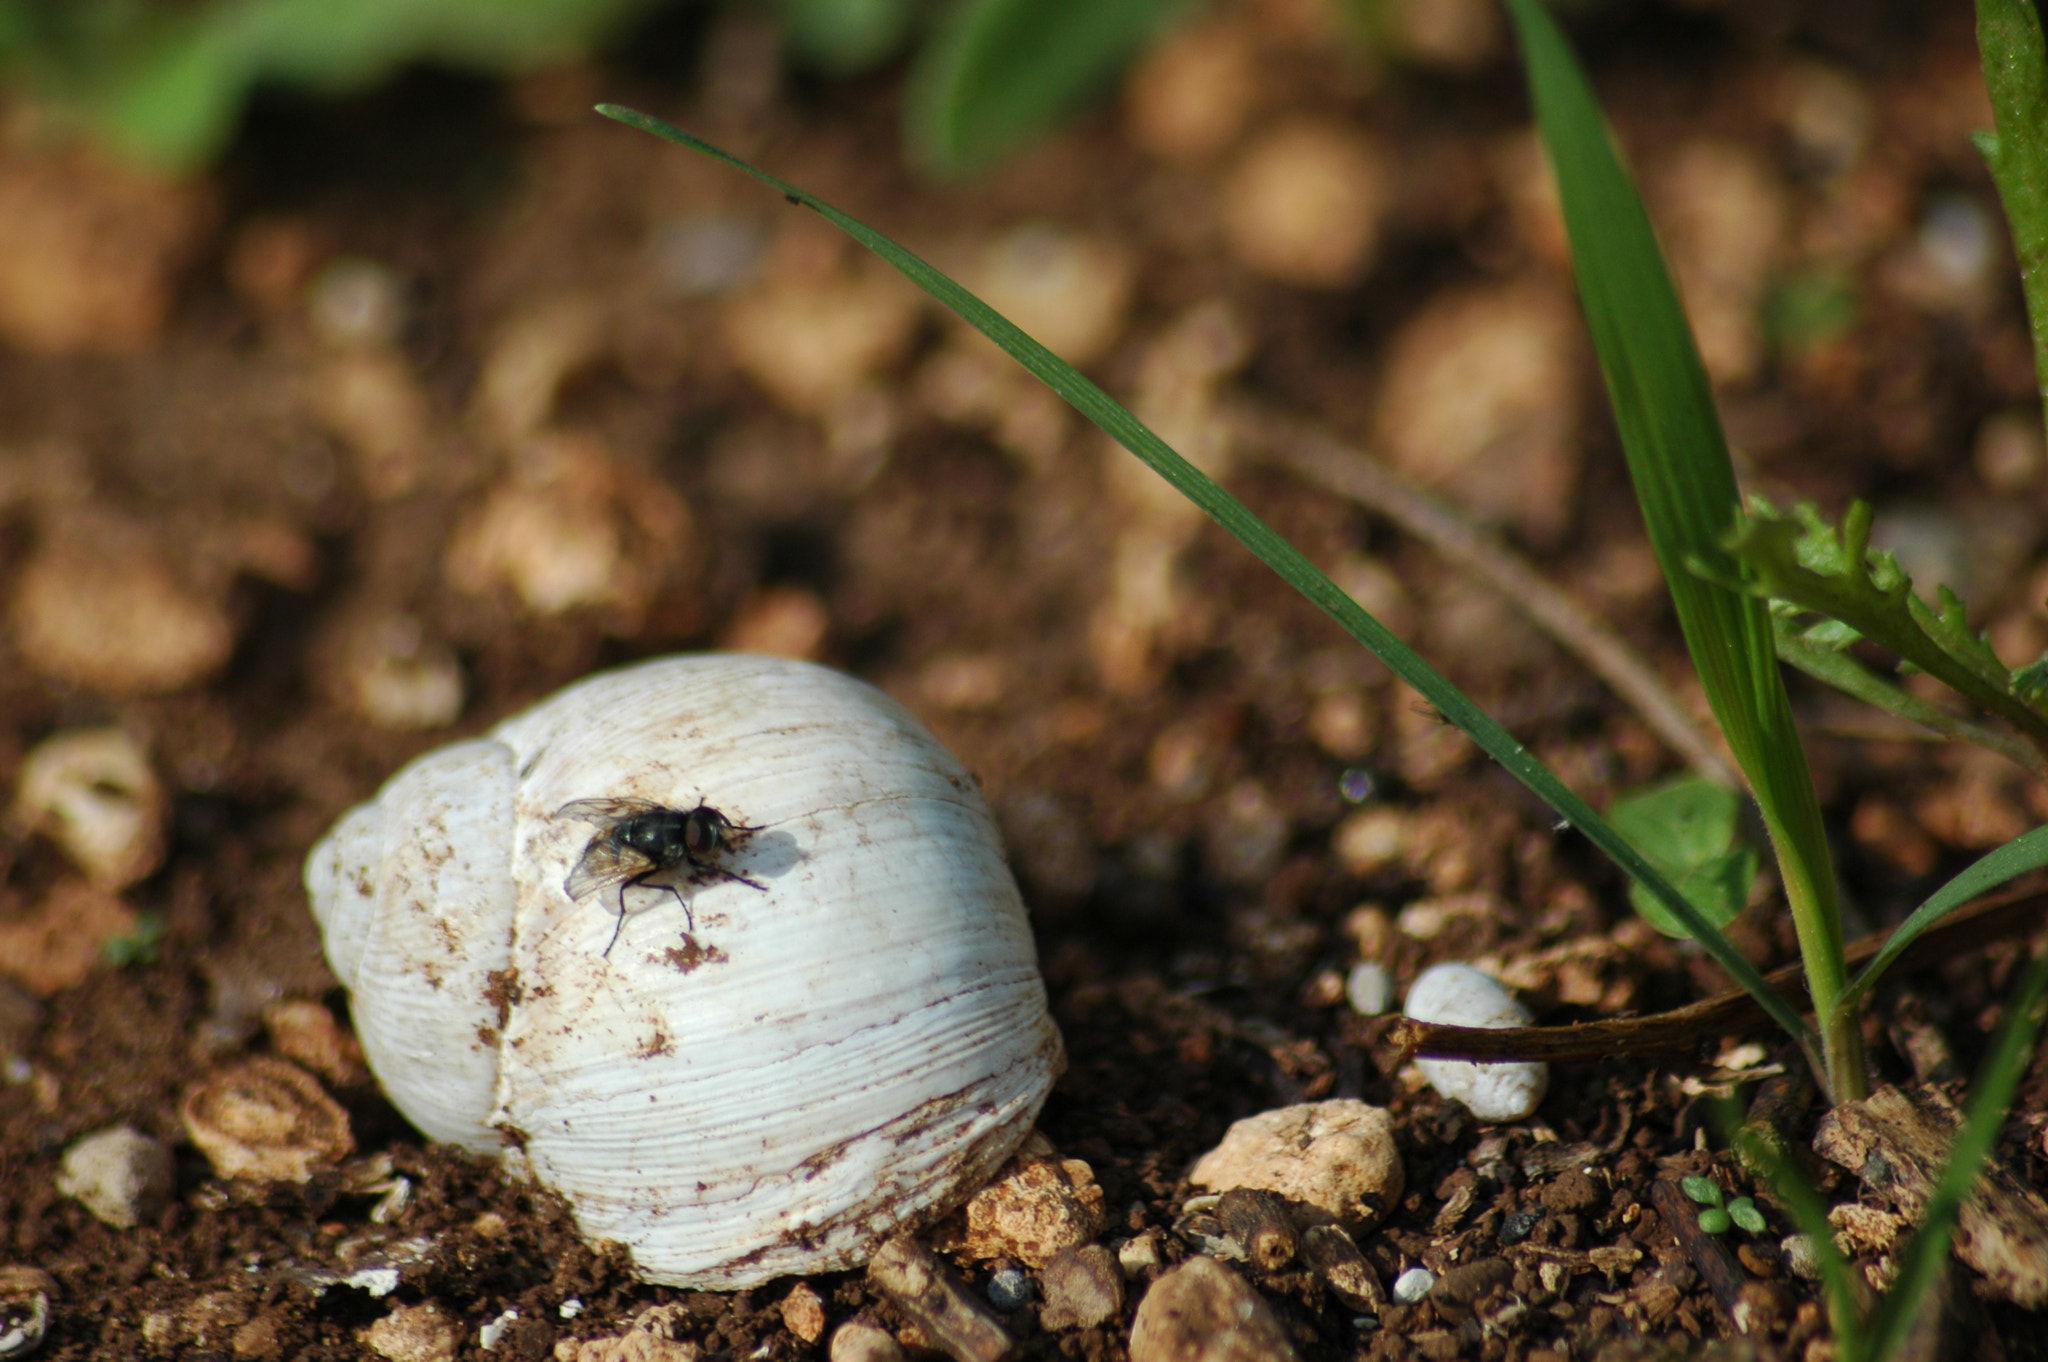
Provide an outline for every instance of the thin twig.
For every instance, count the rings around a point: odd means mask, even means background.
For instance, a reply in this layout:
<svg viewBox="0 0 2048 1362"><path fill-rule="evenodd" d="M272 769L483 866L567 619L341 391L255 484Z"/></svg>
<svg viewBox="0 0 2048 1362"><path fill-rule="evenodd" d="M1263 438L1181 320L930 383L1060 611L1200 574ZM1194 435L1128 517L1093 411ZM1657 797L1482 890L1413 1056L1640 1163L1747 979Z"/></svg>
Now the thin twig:
<svg viewBox="0 0 2048 1362"><path fill-rule="evenodd" d="M1457 1027L1402 1018L1379 1038L1399 1063L1413 1057L1475 1060L1586 1061L1626 1054L1651 1058L1688 1059L1706 1042L1728 1036L1766 1032L1774 1025L1746 990L1733 989L1669 1012L1561 1026L1489 1029ZM2027 886L1955 912L1926 931L1894 961L1889 972L1894 975L1926 967L1997 940L2037 930L2048 917L2048 891ZM1851 945L1844 954L1852 970L1874 958L1889 938L1889 932L1872 935ZM1796 963L1772 972L1765 978L1799 1003L1805 976Z"/></svg>
<svg viewBox="0 0 2048 1362"><path fill-rule="evenodd" d="M1744 788L1740 777L1647 662L1608 627L1587 613L1569 594L1543 577L1536 567L1455 510L1414 486L1386 465L1321 428L1241 400L1226 405L1224 415L1234 433L1273 462L1382 515L1509 598L1537 627L1587 666L1640 715L1659 737L1703 777L1727 788Z"/></svg>

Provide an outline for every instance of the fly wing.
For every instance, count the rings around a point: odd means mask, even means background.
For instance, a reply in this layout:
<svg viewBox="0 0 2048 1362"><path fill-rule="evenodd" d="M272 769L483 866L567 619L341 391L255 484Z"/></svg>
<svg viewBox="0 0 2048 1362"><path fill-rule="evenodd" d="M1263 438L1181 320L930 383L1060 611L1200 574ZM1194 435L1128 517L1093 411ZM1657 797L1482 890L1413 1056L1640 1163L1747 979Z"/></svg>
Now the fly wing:
<svg viewBox="0 0 2048 1362"><path fill-rule="evenodd" d="M573 800L562 806L555 812L555 817L592 823L602 827L608 827L642 814L661 811L665 807L649 800L633 797L602 797Z"/></svg>
<svg viewBox="0 0 2048 1362"><path fill-rule="evenodd" d="M580 901L608 887L654 869L656 863L610 836L602 834L592 841L564 883L564 891L573 900Z"/></svg>

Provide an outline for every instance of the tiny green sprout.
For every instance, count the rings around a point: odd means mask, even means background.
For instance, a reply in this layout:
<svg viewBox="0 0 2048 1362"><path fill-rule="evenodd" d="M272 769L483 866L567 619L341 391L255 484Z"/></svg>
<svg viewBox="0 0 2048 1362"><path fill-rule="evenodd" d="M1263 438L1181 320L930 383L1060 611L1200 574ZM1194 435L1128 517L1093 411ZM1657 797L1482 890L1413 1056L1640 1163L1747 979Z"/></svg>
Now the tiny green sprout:
<svg viewBox="0 0 2048 1362"><path fill-rule="evenodd" d="M1719 1207L1702 1210L1698 1217L1699 1228L1706 1233L1717 1235L1727 1232L1733 1223L1729 1212Z"/></svg>
<svg viewBox="0 0 2048 1362"><path fill-rule="evenodd" d="M1726 1209L1729 1216L1735 1224L1750 1234L1762 1234L1767 1228L1765 1219L1757 1208L1752 1198L1742 1197L1729 1202Z"/></svg>
<svg viewBox="0 0 2048 1362"><path fill-rule="evenodd" d="M1699 1204L1719 1209L1723 1204L1723 1193L1717 1184L1710 1179L1697 1176L1686 1176L1681 1181L1681 1188L1687 1197Z"/></svg>
<svg viewBox="0 0 2048 1362"><path fill-rule="evenodd" d="M158 958L158 947L168 931L161 913L143 912L138 915L133 930L127 934L109 939L102 945L102 956L115 968L124 968L134 965L155 963Z"/></svg>

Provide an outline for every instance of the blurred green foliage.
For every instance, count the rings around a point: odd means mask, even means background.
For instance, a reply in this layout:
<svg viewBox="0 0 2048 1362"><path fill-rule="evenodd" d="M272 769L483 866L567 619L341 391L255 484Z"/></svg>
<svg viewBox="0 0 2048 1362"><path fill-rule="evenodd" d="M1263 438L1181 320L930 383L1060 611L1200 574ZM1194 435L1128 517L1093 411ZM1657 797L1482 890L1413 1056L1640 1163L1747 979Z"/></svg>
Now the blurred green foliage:
<svg viewBox="0 0 2048 1362"><path fill-rule="evenodd" d="M372 86L407 64L429 63L482 73L514 74L586 55L668 0L0 0L0 88L29 98L46 117L137 164L178 174L203 166L226 146L252 88L270 83L323 94L344 94ZM1105 85L1172 17L1200 0L727 0L774 10L792 62L834 76L857 75L915 48L905 141L924 168L953 175L981 170L1047 131Z"/></svg>
<svg viewBox="0 0 2048 1362"><path fill-rule="evenodd" d="M177 173L202 165L225 145L252 86L265 81L334 95L365 88L409 62L436 62L463 69L511 73L577 56L652 0L0 0L0 80L128 160Z"/></svg>

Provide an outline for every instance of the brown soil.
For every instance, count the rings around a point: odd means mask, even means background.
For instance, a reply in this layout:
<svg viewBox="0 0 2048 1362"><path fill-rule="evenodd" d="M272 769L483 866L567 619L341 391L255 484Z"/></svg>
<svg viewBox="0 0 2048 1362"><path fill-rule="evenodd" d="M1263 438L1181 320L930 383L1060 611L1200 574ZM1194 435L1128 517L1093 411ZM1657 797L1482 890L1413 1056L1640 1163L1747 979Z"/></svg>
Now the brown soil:
<svg viewBox="0 0 2048 1362"><path fill-rule="evenodd" d="M178 1103L197 1074L277 1044L262 1010L278 998L320 999L345 1018L297 880L316 835L412 754L484 727L597 666L722 643L794 648L872 679L916 709L980 777L1008 832L1070 1060L1040 1127L1106 1189L1111 1245L1155 1229L1173 1261L1187 1166L1242 1115L1315 1097L1360 1096L1397 1114L1409 1193L1361 1246L1378 1273L1503 1257L1527 1309L1510 1318L1444 1301L1357 1317L1296 1269L1257 1280L1306 1357L1557 1359L1709 1341L1799 1359L1824 1332L1812 1285L1787 1272L1776 1244L1793 1226L1708 1135L1710 1098L1799 1065L1785 1046L1738 1070L1716 1035L1685 1065L1626 1059L1561 1065L1536 1119L1485 1129L1396 1066L1342 999L1342 973L1371 949L1405 982L1437 959L1538 960L1525 991L1548 1022L1674 1007L1725 985L1713 969L1633 924L1619 877L1494 769L1473 760L1334 627L1212 527L1188 537L1167 617L1139 628L1112 611L1114 545L1130 520L1091 433L1011 438L928 397L948 327L885 300L872 325L905 328L843 392L784 392L737 361L720 317L759 302L758 281L697 297L660 274L678 228L724 213L780 273L834 289L860 273L805 216L733 175L582 112L597 97L645 107L720 140L950 264L999 227L1039 218L1081 229L1135 262L1132 306L1090 369L1115 393L1139 387L1150 345L1198 302L1228 304L1251 348L1235 389L1370 443L1378 376L1403 327L1446 288L1564 277L1507 165L1528 117L1511 58L1498 45L1461 71L1348 57L1305 5L1267 1L1249 38L1270 78L1221 149L1176 162L1133 146L1130 113L1107 107L984 183L933 188L899 167L896 76L840 85L781 79L740 23L646 34L647 57L495 87L425 73L345 105L267 96L203 194L152 220L168 313L124 321L114 355L62 338L0 350L0 581L11 594L65 513L103 512L156 545L185 590L232 628L232 656L164 694L50 674L17 626L0 671L0 774L50 732L111 721L141 738L172 791L168 860L123 898L168 928L155 957L48 993L0 983L0 1259L45 1268L60 1285L42 1357L357 1357L393 1303L437 1305L469 1357L542 1358L673 1302L680 1335L733 1358L822 1356L781 1315L790 1282L729 1296L651 1288L579 1241L558 1204L419 1139L368 1083L333 1081L359 1151L415 1181L396 1225L372 1225L363 1162L300 1184L221 1182L183 1133ZM1747 476L1776 499L1869 497L1958 544L1975 614L2012 658L2045 642L2040 438L1992 447L1991 418L2034 400L2022 309L1993 192L1964 134L1987 123L1965 7L1736 4L1608 7L1579 36L1623 138L1652 182L1694 138L1747 150L1768 170L1788 222L1771 268L1847 279L1861 307L1856 327L1796 352L1781 346L1722 387ZM1678 765L1610 693L1383 521L1243 455L1228 481L1314 558L1391 566L1430 654L1598 804ZM2020 773L1906 740L1805 686L1797 689L1855 913L1876 930L1984 847L2048 816ZM1226 248L1210 203L1225 169L1259 129L1307 112L1371 130L1392 198L1371 271L1329 288L1266 279ZM489 563L465 577L447 543L520 469L526 441L568 434L625 551L598 594L554 610ZM1543 566L1676 677L1683 657L1644 560L1610 427L1584 419L1545 516L1505 518ZM417 420L392 446L318 414L325 346L302 299L325 263L348 256L382 262L403 285L395 355ZM1911 1079L1935 1037L1969 1073L2021 957L2011 944L1967 955L1883 992L1867 1029L1883 1078ZM382 728L342 695L348 621L401 615L460 660L467 700L440 732ZM54 1189L60 1154L80 1136L122 1121L178 1143L178 1194L154 1224L116 1231ZM1743 1336L1653 1202L1655 1180L1708 1169L1763 1198L1772 1232L1730 1239L1758 1327ZM559 388L523 429L480 396L505 332L556 307ZM1852 168L1816 168L1786 101L1821 69L1870 120ZM1922 222L1943 194L1978 206L1994 230L1986 283L1929 273ZM48 841L20 835L0 849L0 923L26 921L71 870ZM1959 1276L1954 1306L1985 1357L2044 1356L2037 1322ZM2048 1190L2048 1065L2038 1056L2000 1150L2021 1181ZM1373 866L1334 854L1348 775L1376 807L1408 811L1402 846ZM1129 1326L1042 1333L1029 1305L1005 1317L1030 1356L1122 1357ZM401 1237L426 1243L393 1297L319 1284ZM830 1318L904 1322L850 1273L813 1281ZM1774 897L1738 924L1742 947L1771 966L1792 958ZM476 1330L511 1306L519 1316L487 1355ZM93 200L97 170L41 191ZM1585 1255L1612 1245L1641 1251L1605 1273ZM1857 1199L1852 1179L1815 1169L1834 1202ZM1596 410L1596 377L1579 362L1576 401ZM1794 1091L1794 1134L1818 1114Z"/></svg>

